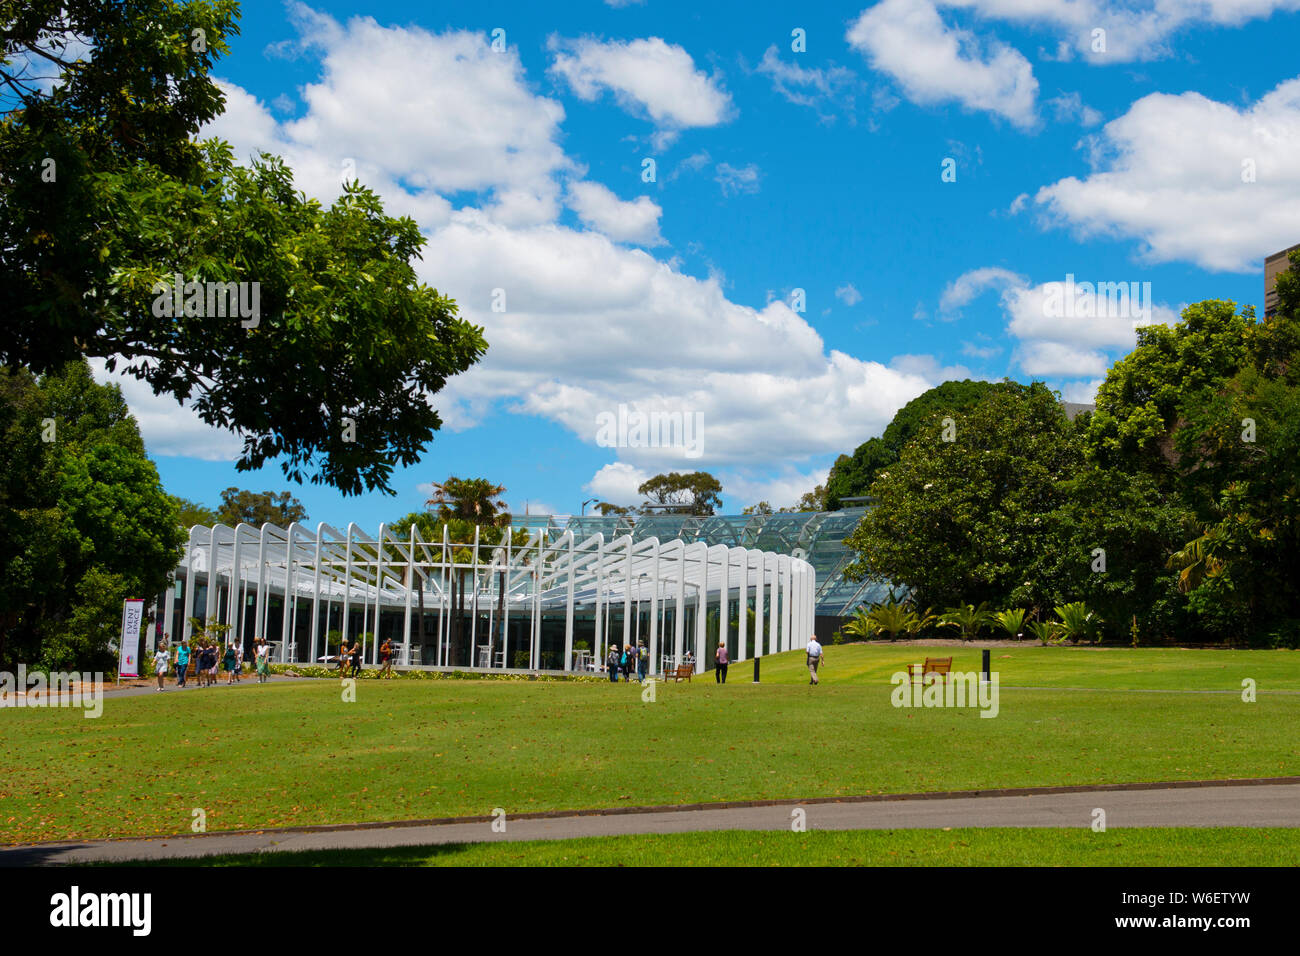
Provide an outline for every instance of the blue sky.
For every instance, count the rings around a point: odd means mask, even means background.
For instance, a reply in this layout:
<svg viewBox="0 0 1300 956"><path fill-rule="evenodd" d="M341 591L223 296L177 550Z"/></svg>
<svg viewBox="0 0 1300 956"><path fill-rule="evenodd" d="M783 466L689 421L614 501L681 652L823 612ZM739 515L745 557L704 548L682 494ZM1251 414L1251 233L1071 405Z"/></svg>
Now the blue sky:
<svg viewBox="0 0 1300 956"><path fill-rule="evenodd" d="M246 157L259 148L286 156L305 192L333 200L345 167L381 193L389 209L414 216L430 239L419 273L486 329L488 357L434 400L447 422L418 465L394 474L395 495L347 499L321 486L288 484L276 466L245 475L232 467L237 438L206 428L185 409L124 383L168 491L212 504L226 486L293 491L316 520L371 527L420 506L423 484L454 474L498 480L511 507L574 513L588 497L635 503L635 484L658 471L705 468L720 476L730 512L763 498L784 506L822 480L835 457L881 431L901 404L948 377L1043 379L1071 399L1088 401L1107 364L1131 348L1136 323L1173 320L1183 304L1213 297L1260 304L1263 256L1300 240L1300 77L1292 55L1300 32L1300 0L1111 3L1107 0L890 0L877 4L738 4L480 3L470 7L377 2L246 3L241 35L215 72L227 92L227 113L210 128ZM703 451L598 446L596 420L619 407L699 416ZM1107 318L1057 314L1044 304L1069 274L1081 281L1151 283L1146 308ZM505 312L492 311L494 290L504 290Z"/></svg>

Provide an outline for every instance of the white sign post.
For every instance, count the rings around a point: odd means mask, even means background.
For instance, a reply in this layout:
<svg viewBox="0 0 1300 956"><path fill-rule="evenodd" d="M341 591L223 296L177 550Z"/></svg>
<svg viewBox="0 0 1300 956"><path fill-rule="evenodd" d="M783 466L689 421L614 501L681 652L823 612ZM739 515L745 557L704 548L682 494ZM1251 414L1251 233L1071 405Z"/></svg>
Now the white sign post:
<svg viewBox="0 0 1300 956"><path fill-rule="evenodd" d="M144 599L128 599L124 601L121 637L119 651L119 679L126 677L139 678L138 655L138 648L140 640L140 628L143 616Z"/></svg>

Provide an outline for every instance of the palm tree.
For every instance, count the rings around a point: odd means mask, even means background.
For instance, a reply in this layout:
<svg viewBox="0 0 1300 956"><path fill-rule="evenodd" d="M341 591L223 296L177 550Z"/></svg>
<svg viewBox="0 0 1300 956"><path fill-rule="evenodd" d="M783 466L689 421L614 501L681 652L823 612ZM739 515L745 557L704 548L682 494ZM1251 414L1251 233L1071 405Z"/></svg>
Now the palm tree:
<svg viewBox="0 0 1300 956"><path fill-rule="evenodd" d="M1025 626L1030 633L1044 645L1059 643L1064 637L1057 637L1061 630L1061 625L1055 621L1031 621Z"/></svg>
<svg viewBox="0 0 1300 956"><path fill-rule="evenodd" d="M1018 639L1022 632L1026 611L1022 609L1008 609L994 614L991 621L1005 631L1009 636Z"/></svg>
<svg viewBox="0 0 1300 956"><path fill-rule="evenodd" d="M1096 626L1102 622L1101 618L1087 608L1085 602L1079 601L1060 605L1054 609L1060 619L1059 628L1066 639L1081 641L1096 634L1096 641L1100 641L1101 635Z"/></svg>
<svg viewBox="0 0 1300 956"><path fill-rule="evenodd" d="M969 640L993 620L993 614L983 602L978 607L971 605L965 605L947 609L944 613L940 625L959 628L963 642Z"/></svg>
<svg viewBox="0 0 1300 956"><path fill-rule="evenodd" d="M426 507L437 508L439 518L445 522L458 517L473 524L502 527L509 524L511 516L505 511L506 505L500 498L507 488L482 478L464 479L451 476L444 481L431 483L434 493L426 502Z"/></svg>
<svg viewBox="0 0 1300 956"><path fill-rule="evenodd" d="M866 639L870 639L875 634L875 628L868 611L865 607L860 606L855 610L851 619L841 627L841 632L849 635Z"/></svg>
<svg viewBox="0 0 1300 956"><path fill-rule="evenodd" d="M1180 592L1185 593L1195 590L1206 577L1214 577L1222 572L1223 562L1211 554L1212 543L1209 534L1203 531L1203 526L1198 526L1198 530L1202 530L1200 536L1185 544L1183 548L1171 555L1165 564L1167 568L1180 570L1178 586Z"/></svg>
<svg viewBox="0 0 1300 956"><path fill-rule="evenodd" d="M891 642L897 639L899 634L906 636L914 631L918 624L917 615L907 602L896 602L891 595L889 599L873 605L867 617L877 633L887 633Z"/></svg>

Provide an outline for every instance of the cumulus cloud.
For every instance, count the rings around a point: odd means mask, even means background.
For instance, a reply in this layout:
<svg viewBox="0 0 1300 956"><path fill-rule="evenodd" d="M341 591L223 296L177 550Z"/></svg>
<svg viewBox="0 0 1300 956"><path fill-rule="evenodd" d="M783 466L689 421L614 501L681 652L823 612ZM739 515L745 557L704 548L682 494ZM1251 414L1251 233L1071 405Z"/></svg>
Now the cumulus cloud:
<svg viewBox="0 0 1300 956"><path fill-rule="evenodd" d="M1017 51L993 37L980 37L970 31L946 26L932 0L886 0L864 11L851 26L845 39L866 58L873 68L890 76L909 99L920 104L956 102L972 110L986 111L1003 117L1018 127L1029 128L1037 123L1036 101L1038 85L1029 62Z"/></svg>
<svg viewBox="0 0 1300 956"><path fill-rule="evenodd" d="M1001 267L984 267L965 273L947 285L941 295L940 304L941 317L950 320L959 317L960 309L988 290L1023 285L1026 280L1020 275Z"/></svg>
<svg viewBox="0 0 1300 956"><path fill-rule="evenodd" d="M598 183L584 181L571 184L568 191L568 204L585 224L615 240L649 246L663 245L666 241L660 236L659 225L662 208L644 195L633 201L622 201L608 188Z"/></svg>
<svg viewBox="0 0 1300 956"><path fill-rule="evenodd" d="M1137 277L1077 278L1072 275L1033 286L1025 277L998 267L986 267L963 274L945 289L943 300L947 306L969 302L981 291L1000 286L1000 304L1007 321L1006 332L1017 340L1012 359L1029 376L1041 378L1103 377L1111 357L1129 352L1136 343L1136 329L1151 324L1172 324L1179 319L1175 309L1154 300L1151 285ZM997 353L966 343L962 353L983 358Z"/></svg>
<svg viewBox="0 0 1300 956"><path fill-rule="evenodd" d="M998 20L1050 30L1059 40L1057 60L1074 55L1093 63L1116 63L1154 59L1171 54L1170 39L1176 32L1200 24L1230 28L1281 11L1300 10L1300 0L1126 0L1032 0L939 0L940 7L968 9L986 20Z"/></svg>
<svg viewBox="0 0 1300 956"><path fill-rule="evenodd" d="M411 212L429 239L416 268L421 279L456 299L461 314L483 328L490 347L483 361L453 380L434 399L449 429L469 429L500 408L557 422L594 447L597 416L624 403L697 412L702 416L704 459L689 459L673 449L621 449L602 481L653 473L666 467L762 469L774 460L797 463L850 448L884 427L900 406L946 377L967 375L925 356L902 356L889 363L864 361L827 347L805 318L778 300L756 308L729 300L718 275L700 279L623 242L656 237L660 211L650 200L625 202L597 183L571 182L576 166L557 145L563 112L553 101L533 92L514 53L490 53L483 35L378 26L366 17L340 22L314 13L310 47L321 54L321 79L307 87L302 116L282 124L246 91L227 83L235 113L220 130L246 151L261 147L286 155L300 177L297 185L324 201L337 194L339 159L352 158L359 177L375 186L389 208ZM729 189L758 188L759 170L718 164ZM566 197L591 229L568 228L558 222L560 196ZM375 89L409 88L415 75L428 85L408 99L376 94ZM366 131L380 126L398 133L367 138Z"/></svg>
<svg viewBox="0 0 1300 956"><path fill-rule="evenodd" d="M211 461L235 461L243 449L243 440L232 432L209 425L201 420L191 407L180 403L169 393L156 396L151 386L121 371L121 366L114 372L107 372L105 359L92 357L89 361L94 379L99 383L118 385L132 413L136 418L150 456L179 456Z"/></svg>
<svg viewBox="0 0 1300 956"><path fill-rule="evenodd" d="M589 37L570 41L553 35L547 45L554 54L551 72L564 79L579 99L594 101L607 89L625 110L650 118L658 128L661 145L670 142L680 130L718 125L730 119L734 112L731 96L720 85L718 77L697 70L690 54L682 46L672 45L657 37L627 41L600 41Z"/></svg>
<svg viewBox="0 0 1300 956"><path fill-rule="evenodd" d="M603 466L584 487L584 491L600 498L605 502L626 507L639 505L644 498L636 489L652 477L654 473L623 462L615 462Z"/></svg>
<svg viewBox="0 0 1300 956"><path fill-rule="evenodd" d="M1093 173L1082 178L1069 177L1039 189L1034 199L1049 222L1071 227L1083 236L1105 235L1139 240L1142 258L1152 262L1184 260L1214 271L1258 272L1264 255L1294 243L1300 215L1300 168L1293 159L1300 151L1300 80L1300 76L1282 83L1251 106L1239 107L1215 101L1197 93L1153 94L1136 101L1124 115L1104 125L1093 144Z"/></svg>
<svg viewBox="0 0 1300 956"><path fill-rule="evenodd" d="M355 17L344 24L297 4L291 8L306 50L320 54L321 77L301 90L306 112L301 118L282 125L256 99L232 83L222 83L228 109L204 131L228 140L242 159L260 147L284 156L294 170L297 186L326 202L339 196L345 175L369 185L392 202L392 209L428 224L444 221L452 208L445 197L463 191L488 193L487 207L503 221L524 224L550 220L558 213L557 173L573 169L557 140L564 113L560 103L529 91L517 51L493 52L485 33L458 31L435 34L417 27L382 27L369 17Z"/></svg>

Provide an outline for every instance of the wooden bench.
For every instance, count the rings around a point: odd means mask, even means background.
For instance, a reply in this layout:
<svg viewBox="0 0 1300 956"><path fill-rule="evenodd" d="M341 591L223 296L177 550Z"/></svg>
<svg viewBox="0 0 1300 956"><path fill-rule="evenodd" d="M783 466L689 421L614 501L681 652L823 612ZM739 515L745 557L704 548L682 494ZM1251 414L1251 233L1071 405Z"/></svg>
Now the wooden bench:
<svg viewBox="0 0 1300 956"><path fill-rule="evenodd" d="M689 682L692 678L694 671L694 666L690 664L680 664L666 672L665 671L664 680L673 680L679 682L684 678Z"/></svg>
<svg viewBox="0 0 1300 956"><path fill-rule="evenodd" d="M941 675L946 683L951 670L953 657L941 658L931 658L927 657L923 665L909 664L908 669L909 679L915 680L919 668L922 681L927 674Z"/></svg>

